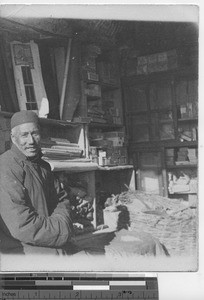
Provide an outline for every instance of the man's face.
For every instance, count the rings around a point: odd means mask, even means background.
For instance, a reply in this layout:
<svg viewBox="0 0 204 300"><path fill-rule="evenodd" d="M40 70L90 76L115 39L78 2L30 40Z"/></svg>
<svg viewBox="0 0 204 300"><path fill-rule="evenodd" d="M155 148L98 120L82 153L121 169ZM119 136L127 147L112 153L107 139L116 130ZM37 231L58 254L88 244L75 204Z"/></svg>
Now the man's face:
<svg viewBox="0 0 204 300"><path fill-rule="evenodd" d="M39 129L37 124L33 123L25 123L15 127L12 131L12 136L11 134L12 141L18 148L22 153L28 157L33 157L37 155L40 149L40 134Z"/></svg>

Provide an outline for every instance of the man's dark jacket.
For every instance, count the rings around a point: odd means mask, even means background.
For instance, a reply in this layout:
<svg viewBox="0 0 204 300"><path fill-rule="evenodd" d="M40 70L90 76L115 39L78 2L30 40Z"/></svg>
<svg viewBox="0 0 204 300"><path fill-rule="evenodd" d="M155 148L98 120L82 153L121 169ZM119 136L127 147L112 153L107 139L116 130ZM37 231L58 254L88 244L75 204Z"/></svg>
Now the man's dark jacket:
<svg viewBox="0 0 204 300"><path fill-rule="evenodd" d="M0 156L0 253L40 253L53 254L61 252L61 248L69 241L71 234L72 226L70 216L69 203L68 199L58 203L58 197L54 185L53 175L49 164L40 158L33 161L25 156L14 144L12 148Z"/></svg>

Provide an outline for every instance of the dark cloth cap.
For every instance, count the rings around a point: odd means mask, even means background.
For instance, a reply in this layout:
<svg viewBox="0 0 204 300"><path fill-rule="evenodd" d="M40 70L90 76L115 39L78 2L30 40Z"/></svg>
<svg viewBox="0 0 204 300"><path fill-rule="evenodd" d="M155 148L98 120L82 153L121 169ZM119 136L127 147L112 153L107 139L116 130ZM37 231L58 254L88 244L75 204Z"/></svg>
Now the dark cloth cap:
<svg viewBox="0 0 204 300"><path fill-rule="evenodd" d="M11 121L11 129L19 125L26 123L34 123L38 124L39 121L38 118L37 114L35 112L31 111L22 110L22 111L17 112L12 116Z"/></svg>

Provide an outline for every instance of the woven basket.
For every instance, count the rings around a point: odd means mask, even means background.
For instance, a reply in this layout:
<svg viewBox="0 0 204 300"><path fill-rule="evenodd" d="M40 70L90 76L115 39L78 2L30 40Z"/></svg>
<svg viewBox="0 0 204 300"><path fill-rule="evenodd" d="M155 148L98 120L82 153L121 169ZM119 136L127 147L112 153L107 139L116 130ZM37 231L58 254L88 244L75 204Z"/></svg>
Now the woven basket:
<svg viewBox="0 0 204 300"><path fill-rule="evenodd" d="M165 245L170 255L195 255L197 248L197 238L196 240L197 232L197 226L196 217L190 214L193 212L189 212L189 216L186 212L186 217L182 216L182 217L163 215L161 216L149 213L139 212L135 208L134 210L134 205L127 205L129 213L130 221L130 229L135 230L135 229L143 231L149 233L153 236L159 239L160 242Z"/></svg>
<svg viewBox="0 0 204 300"><path fill-rule="evenodd" d="M124 214L120 214L118 227L123 228L129 227L130 230L137 230L146 232L159 239L159 240L167 249L170 255L194 255L197 251L197 220L198 218L196 206L190 208L187 203L178 199L172 199L139 191L135 191L129 190L113 197L113 201L111 205L118 207L118 208L126 206L128 213L128 219L127 216L127 212Z"/></svg>

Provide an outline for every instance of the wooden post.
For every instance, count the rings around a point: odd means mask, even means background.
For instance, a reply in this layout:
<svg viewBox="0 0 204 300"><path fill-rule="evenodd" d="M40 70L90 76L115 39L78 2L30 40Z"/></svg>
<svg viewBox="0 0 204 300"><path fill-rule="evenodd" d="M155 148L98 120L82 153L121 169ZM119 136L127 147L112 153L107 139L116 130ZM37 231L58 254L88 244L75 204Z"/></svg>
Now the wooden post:
<svg viewBox="0 0 204 300"><path fill-rule="evenodd" d="M96 199L95 182L95 171L90 171L88 175L89 177L89 185L88 189L89 189L88 191L91 196L92 196L93 200L93 204L94 212L93 221L92 223L95 229L96 229L97 225L97 217L96 208L97 210L96 203Z"/></svg>
<svg viewBox="0 0 204 300"><path fill-rule="evenodd" d="M95 230L97 226L97 215L96 208L97 210L96 200L96 196L95 179L95 170L91 170L89 171L83 172L83 175L82 175L84 179L87 183L88 184L87 189L88 195L90 195L92 197L93 201L93 210L94 208L93 217L93 221L91 222L94 227Z"/></svg>
<svg viewBox="0 0 204 300"><path fill-rule="evenodd" d="M67 51L65 66L64 76L63 81L62 89L60 101L60 118L62 119L63 114L64 102L66 89L67 83L68 74L69 70L70 61L71 49L72 39L70 38L68 42Z"/></svg>

